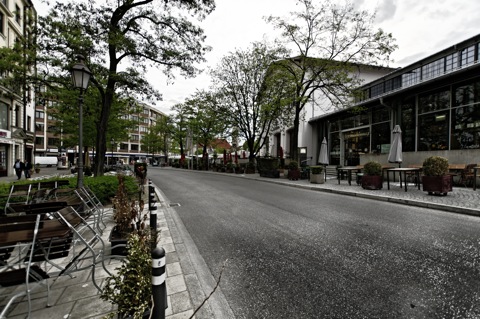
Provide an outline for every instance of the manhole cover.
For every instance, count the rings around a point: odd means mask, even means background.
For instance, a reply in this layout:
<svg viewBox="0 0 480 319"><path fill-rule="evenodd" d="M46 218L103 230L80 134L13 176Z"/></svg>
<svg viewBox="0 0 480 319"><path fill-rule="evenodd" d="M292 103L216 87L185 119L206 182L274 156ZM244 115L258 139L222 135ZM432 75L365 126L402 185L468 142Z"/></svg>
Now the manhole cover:
<svg viewBox="0 0 480 319"><path fill-rule="evenodd" d="M170 202L169 207L178 207L181 205L178 203L171 203Z"/></svg>

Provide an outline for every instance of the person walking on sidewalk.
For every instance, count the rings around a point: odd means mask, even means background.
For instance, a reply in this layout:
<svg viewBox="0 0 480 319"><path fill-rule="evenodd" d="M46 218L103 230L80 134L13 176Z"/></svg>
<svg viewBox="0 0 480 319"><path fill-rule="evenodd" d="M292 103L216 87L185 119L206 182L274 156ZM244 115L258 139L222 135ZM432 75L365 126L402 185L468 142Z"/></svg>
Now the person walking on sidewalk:
<svg viewBox="0 0 480 319"><path fill-rule="evenodd" d="M13 167L15 167L14 168L19 181L21 179L22 173L24 169L24 163L19 160L21 159L17 159Z"/></svg>
<svg viewBox="0 0 480 319"><path fill-rule="evenodd" d="M25 160L24 164L24 168L25 178L28 179L31 177L32 164L29 162L31 161Z"/></svg>

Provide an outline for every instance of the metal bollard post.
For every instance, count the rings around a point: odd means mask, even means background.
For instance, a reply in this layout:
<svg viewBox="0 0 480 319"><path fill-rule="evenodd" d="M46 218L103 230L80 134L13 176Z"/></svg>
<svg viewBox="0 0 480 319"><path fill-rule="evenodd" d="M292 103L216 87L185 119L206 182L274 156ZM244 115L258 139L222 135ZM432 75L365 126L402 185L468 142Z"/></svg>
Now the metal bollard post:
<svg viewBox="0 0 480 319"><path fill-rule="evenodd" d="M149 190L148 196L148 200L150 215L150 227L155 233L157 229L157 211L156 213L157 207L157 202L155 198L155 190L154 186L151 186L151 181L149 181L148 192Z"/></svg>
<svg viewBox="0 0 480 319"><path fill-rule="evenodd" d="M167 298L165 278L165 263L166 265L165 250L160 247L156 247L152 252L152 286L153 304L152 319L165 319L165 309L168 307L167 302Z"/></svg>

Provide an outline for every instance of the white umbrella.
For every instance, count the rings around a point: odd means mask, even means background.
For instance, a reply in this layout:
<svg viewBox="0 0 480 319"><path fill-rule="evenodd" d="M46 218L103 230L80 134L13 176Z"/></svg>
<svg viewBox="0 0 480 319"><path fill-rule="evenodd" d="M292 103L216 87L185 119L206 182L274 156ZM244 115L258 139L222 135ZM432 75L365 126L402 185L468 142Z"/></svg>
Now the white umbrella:
<svg viewBox="0 0 480 319"><path fill-rule="evenodd" d="M320 151L319 158L318 162L324 165L329 165L329 160L327 152L327 141L325 137L324 137L322 142Z"/></svg>
<svg viewBox="0 0 480 319"><path fill-rule="evenodd" d="M393 140L390 149L388 158L388 162L393 163L397 163L401 164L403 160L402 153L402 146L401 133L402 133L401 129L399 125L395 125L393 132Z"/></svg>

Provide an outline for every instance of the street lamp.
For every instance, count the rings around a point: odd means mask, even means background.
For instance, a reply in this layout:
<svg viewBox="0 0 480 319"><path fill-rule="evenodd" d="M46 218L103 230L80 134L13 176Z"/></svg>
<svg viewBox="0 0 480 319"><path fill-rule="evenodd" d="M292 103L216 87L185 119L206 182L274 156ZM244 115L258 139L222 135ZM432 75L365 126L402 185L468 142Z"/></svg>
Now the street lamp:
<svg viewBox="0 0 480 319"><path fill-rule="evenodd" d="M83 92L87 89L89 82L90 78L92 74L88 67L85 64L83 55L76 55L77 60L76 64L72 67L71 72L72 81L75 88L81 89L78 100L79 102L79 152L78 165L77 188L82 188L83 186L83 133Z"/></svg>

